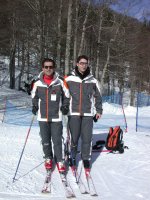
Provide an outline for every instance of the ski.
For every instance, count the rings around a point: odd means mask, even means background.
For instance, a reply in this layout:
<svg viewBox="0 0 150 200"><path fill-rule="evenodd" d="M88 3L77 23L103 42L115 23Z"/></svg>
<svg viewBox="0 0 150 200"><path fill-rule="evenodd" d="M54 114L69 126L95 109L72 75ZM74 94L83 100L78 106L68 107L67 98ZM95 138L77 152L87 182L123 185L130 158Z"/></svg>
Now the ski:
<svg viewBox="0 0 150 200"><path fill-rule="evenodd" d="M52 170L47 170L46 174L47 172L45 179L43 187L41 192L44 193L51 193L51 180L52 174Z"/></svg>
<svg viewBox="0 0 150 200"><path fill-rule="evenodd" d="M98 150L93 149L92 152L93 153L98 153L109 152L107 153L112 152L112 150L102 149L96 149ZM79 154L82 152L78 151L76 152Z"/></svg>
<svg viewBox="0 0 150 200"><path fill-rule="evenodd" d="M77 168L73 167L70 167L74 177L75 177L76 181L76 185L77 184L81 194L89 194L87 190L86 189L85 185L81 178L81 175L78 173Z"/></svg>
<svg viewBox="0 0 150 200"><path fill-rule="evenodd" d="M59 173L60 175L61 180L64 188L66 197L69 198L76 198L76 196L73 190L67 180L66 176L67 175L63 173Z"/></svg>
<svg viewBox="0 0 150 200"><path fill-rule="evenodd" d="M106 152L111 153L113 151L111 150L103 149L105 150L92 150L93 153L99 153Z"/></svg>
<svg viewBox="0 0 150 200"><path fill-rule="evenodd" d="M85 171L85 175L86 177L87 183L89 190L91 196L98 196L94 183L91 175L90 172L86 173Z"/></svg>

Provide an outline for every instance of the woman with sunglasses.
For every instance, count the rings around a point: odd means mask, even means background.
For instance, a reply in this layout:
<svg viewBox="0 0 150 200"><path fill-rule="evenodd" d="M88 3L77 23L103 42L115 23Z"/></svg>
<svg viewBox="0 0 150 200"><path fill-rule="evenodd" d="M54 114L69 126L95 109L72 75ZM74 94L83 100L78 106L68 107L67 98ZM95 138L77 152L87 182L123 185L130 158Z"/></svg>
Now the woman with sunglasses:
<svg viewBox="0 0 150 200"><path fill-rule="evenodd" d="M33 106L32 108L32 112L35 116L37 112L37 119L39 122L40 130L40 134L42 141L43 150L45 159L45 166L46 170L50 170L52 167L52 161L53 157L52 148L52 144L51 139L53 142L54 152L54 156L57 163L57 165L59 172L63 173L65 170L65 166L62 160L62 132L63 128L62 123L62 115L66 115L68 113L69 109L69 96L68 89L65 87L63 79L56 71L55 73L55 64L54 60L47 58L45 58L42 63L42 71L39 75L38 79L34 84L32 91L32 102Z"/></svg>

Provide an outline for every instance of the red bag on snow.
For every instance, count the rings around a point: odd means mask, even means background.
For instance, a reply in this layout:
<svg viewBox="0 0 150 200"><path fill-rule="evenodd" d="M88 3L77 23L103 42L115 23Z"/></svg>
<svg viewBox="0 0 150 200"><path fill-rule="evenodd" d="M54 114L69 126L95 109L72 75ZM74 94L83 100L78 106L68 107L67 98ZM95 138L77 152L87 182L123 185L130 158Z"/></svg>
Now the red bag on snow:
<svg viewBox="0 0 150 200"><path fill-rule="evenodd" d="M117 126L113 128L111 127L110 127L106 142L105 146L106 148L106 149L114 151L119 151L119 153L123 153L124 151L124 143L122 139L123 139L123 130L119 127L121 126Z"/></svg>

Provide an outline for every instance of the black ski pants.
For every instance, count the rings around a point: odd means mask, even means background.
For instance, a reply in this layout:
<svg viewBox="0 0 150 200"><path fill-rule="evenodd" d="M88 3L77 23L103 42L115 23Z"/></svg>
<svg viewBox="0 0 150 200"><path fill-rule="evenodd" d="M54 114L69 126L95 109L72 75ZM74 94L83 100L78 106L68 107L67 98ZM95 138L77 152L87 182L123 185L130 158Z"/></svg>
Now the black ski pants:
<svg viewBox="0 0 150 200"><path fill-rule="evenodd" d="M51 159L53 158L52 143L53 141L54 155L55 157L57 162L63 161L62 160L62 131L63 129L62 122L49 122L39 121L40 130L40 134L42 141L43 151L45 155L45 158L49 158Z"/></svg>
<svg viewBox="0 0 150 200"><path fill-rule="evenodd" d="M92 139L93 125L93 117L91 116L69 116L68 119L68 123L71 135L71 148L72 158L75 158L77 153L78 143L80 136L81 138L81 154L82 160L90 160L91 156L91 143Z"/></svg>

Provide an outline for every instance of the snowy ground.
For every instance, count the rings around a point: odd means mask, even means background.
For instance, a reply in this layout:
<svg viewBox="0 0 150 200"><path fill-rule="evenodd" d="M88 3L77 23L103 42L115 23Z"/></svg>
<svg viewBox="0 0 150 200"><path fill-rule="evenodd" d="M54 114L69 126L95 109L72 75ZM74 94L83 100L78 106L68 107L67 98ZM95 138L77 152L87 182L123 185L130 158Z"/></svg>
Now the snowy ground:
<svg viewBox="0 0 150 200"><path fill-rule="evenodd" d="M125 110L128 126L128 132L124 134L124 144L130 148L125 150L124 154L114 154L105 152L101 153L92 153L92 174L96 189L98 193L99 197L92 197L89 195L81 195L70 173L68 175L68 179L76 195L76 199L85 200L83 199L108 200L150 200L150 130L143 132L135 132L135 108L127 107ZM42 147L40 143L39 129L38 126L32 126L30 133L16 178L19 180L13 183L13 179L21 152L29 129L29 126L16 126L0 122L0 126L0 199L10 200L14 199L15 200L39 200L50 199L54 200L65 199L64 191L60 179L59 175L55 170L53 174L52 194L41 194L41 190L45 176L45 172L43 164L43 158ZM104 139L106 138L108 130L102 129L100 121L95 126L93 136L93 143L97 140ZM111 114L109 104L104 111L107 115ZM143 116L150 112L150 107L142 111ZM146 118L148 125L150 122L150 118ZM110 123L106 117L106 124ZM117 110L113 113L119 114Z"/></svg>

